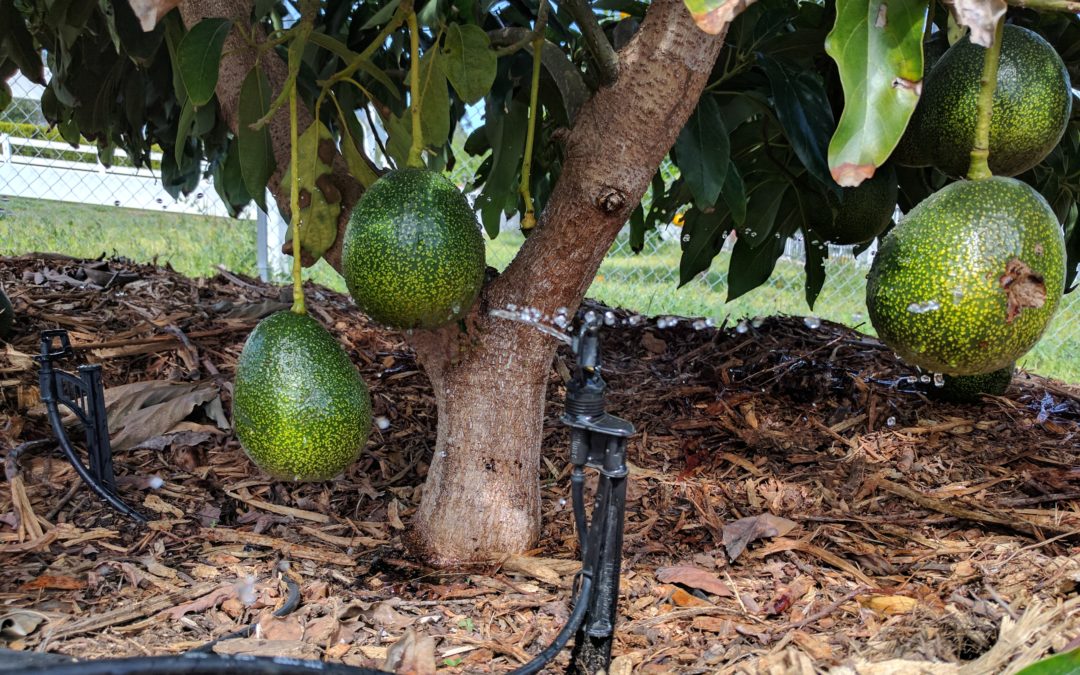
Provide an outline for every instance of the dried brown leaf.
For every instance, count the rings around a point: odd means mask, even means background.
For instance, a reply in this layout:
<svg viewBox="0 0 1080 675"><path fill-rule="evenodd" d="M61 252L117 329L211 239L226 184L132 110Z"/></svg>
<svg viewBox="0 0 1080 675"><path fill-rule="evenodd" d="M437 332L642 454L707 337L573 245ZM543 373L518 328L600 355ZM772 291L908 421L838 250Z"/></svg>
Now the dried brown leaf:
<svg viewBox="0 0 1080 675"><path fill-rule="evenodd" d="M767 513L757 515L739 519L724 526L723 531L723 543L728 554L729 559L733 561L741 555L749 543L758 539L783 536L796 527L796 523L787 519Z"/></svg>
<svg viewBox="0 0 1080 675"><path fill-rule="evenodd" d="M178 620L185 615L189 613L198 613L214 607L228 598L237 596L235 586L229 585L223 586L201 597L189 602L183 603L165 611L165 615L174 620Z"/></svg>
<svg viewBox="0 0 1080 675"><path fill-rule="evenodd" d="M402 638L388 649L386 659L383 668L399 675L435 675L436 671L435 648L435 642L432 637L425 635L418 635L413 629L409 629Z"/></svg>
<svg viewBox="0 0 1080 675"><path fill-rule="evenodd" d="M679 566L664 567L656 569L656 579L662 582L679 584L720 596L730 597L734 595L729 587L716 575L704 569L691 565L677 565Z"/></svg>
<svg viewBox="0 0 1080 675"><path fill-rule="evenodd" d="M969 28L972 42L987 48L992 45L996 25L1006 11L1007 5L1005 0L945 0L957 24Z"/></svg>
<svg viewBox="0 0 1080 675"><path fill-rule="evenodd" d="M84 588L86 585L83 580L71 577L58 575L41 575L32 580L20 585L19 590L26 591L51 589L56 590L75 590Z"/></svg>
<svg viewBox="0 0 1080 675"><path fill-rule="evenodd" d="M0 637L7 639L17 639L25 637L34 632L40 625L46 621L46 615L28 610L16 610L0 616Z"/></svg>

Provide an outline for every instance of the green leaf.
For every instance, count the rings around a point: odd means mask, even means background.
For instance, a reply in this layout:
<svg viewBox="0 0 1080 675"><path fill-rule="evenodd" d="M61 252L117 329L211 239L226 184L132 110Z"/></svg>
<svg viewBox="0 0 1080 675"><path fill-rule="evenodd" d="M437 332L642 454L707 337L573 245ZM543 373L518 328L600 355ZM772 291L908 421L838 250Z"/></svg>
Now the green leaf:
<svg viewBox="0 0 1080 675"><path fill-rule="evenodd" d="M745 224L747 204L745 185L736 165L732 161L728 168L721 194L724 202L727 206L735 225L741 227Z"/></svg>
<svg viewBox="0 0 1080 675"><path fill-rule="evenodd" d="M1017 673L1017 675L1080 675L1080 649L1075 649L1068 652L1055 655L1039 661L1026 667Z"/></svg>
<svg viewBox="0 0 1080 675"><path fill-rule="evenodd" d="M691 208L684 217L682 254L680 260L680 287L691 281L700 273L708 269L712 261L722 248L727 236L731 230L731 220L729 214L722 214L717 212L705 213L696 208Z"/></svg>
<svg viewBox="0 0 1080 675"><path fill-rule="evenodd" d="M826 52L837 62L846 104L829 146L828 159L833 179L842 186L857 186L888 158L900 139L917 104L923 77L922 39L927 15L927 0L887 3L882 0L837 0L836 22L826 41Z"/></svg>
<svg viewBox="0 0 1080 675"><path fill-rule="evenodd" d="M786 239L780 238L768 237L766 244L753 247L746 237L740 235L732 249L727 278L728 286L727 303L752 290L767 281L775 267L777 259L783 252Z"/></svg>
<svg viewBox="0 0 1080 675"><path fill-rule="evenodd" d="M546 40L541 51L541 64L558 89L566 116L568 124L572 124L581 106L589 97L589 91L582 78L580 69L573 63L559 46ZM524 49L528 54L532 55L532 48L531 44Z"/></svg>
<svg viewBox="0 0 1080 675"><path fill-rule="evenodd" d="M184 102L178 123L175 147L175 155L178 169L180 167L185 154L185 150L189 136L193 128L195 121L195 110L190 99Z"/></svg>
<svg viewBox="0 0 1080 675"><path fill-rule="evenodd" d="M421 105L421 127L425 147L434 148L441 147L450 135L450 117L449 113L450 103L446 77L438 65L439 57L437 50L430 50L420 59Z"/></svg>
<svg viewBox="0 0 1080 675"><path fill-rule="evenodd" d="M775 59L760 55L759 60L770 83L775 111L785 135L799 159L811 174L826 186L832 186L827 158L827 147L834 125L833 115L820 77L810 71L794 71Z"/></svg>
<svg viewBox="0 0 1080 675"><path fill-rule="evenodd" d="M379 177L367 162L358 145L362 132L354 113L348 113L352 119L341 119L339 114L341 126L343 154L351 175L366 188L371 186Z"/></svg>
<svg viewBox="0 0 1080 675"><path fill-rule="evenodd" d="M320 32L312 31L308 37L309 41L335 54L347 64L356 64L359 69L368 74L387 89L390 94L396 99L400 98L397 87L386 73L368 59L361 59L359 54L351 50L341 40Z"/></svg>
<svg viewBox="0 0 1080 675"><path fill-rule="evenodd" d="M693 196L695 204L702 209L711 207L716 203L726 179L726 175L730 162L730 150L728 134L724 126L719 106L714 97L706 96L700 99L695 110L681 131L674 145L678 166Z"/></svg>
<svg viewBox="0 0 1080 675"><path fill-rule="evenodd" d="M805 261L804 266L806 279L805 284L805 296L808 306L812 310L825 281L826 277L824 262L828 255L828 247L823 242L816 245L811 242L817 237L804 226L803 231L803 237L805 252Z"/></svg>
<svg viewBox="0 0 1080 675"><path fill-rule="evenodd" d="M470 24L451 24L448 28L443 44L439 66L460 98L467 103L473 103L480 100L490 90L495 78L497 69L497 56L490 46L490 40L485 31L478 26Z"/></svg>
<svg viewBox="0 0 1080 675"><path fill-rule="evenodd" d="M516 100L511 102L508 110L504 110L501 103L493 102L489 96L485 117L487 121L486 127L492 149L492 166L482 192L477 201L481 209L482 221L489 236L493 238L498 234L500 215L508 203L516 203L518 179L528 123L528 105Z"/></svg>
<svg viewBox="0 0 1080 675"><path fill-rule="evenodd" d="M269 129L265 127L255 131L249 126L262 117L269 109L272 97L269 81L260 67L256 66L249 71L242 84L238 104L238 128L237 135L239 158L244 185L261 209L266 210L265 195L267 183L276 166L272 142Z"/></svg>
<svg viewBox="0 0 1080 675"><path fill-rule="evenodd" d="M229 19L215 18L207 18L195 25L183 38L177 47L177 65L187 93L195 106L205 105L213 97L217 82L222 49L226 38L233 24Z"/></svg>
<svg viewBox="0 0 1080 675"><path fill-rule="evenodd" d="M763 243L773 239L772 235L782 200L789 187L789 183L780 181L770 180L756 185L752 188L746 210L746 216L744 224L738 231L739 241L752 248L757 248Z"/></svg>
<svg viewBox="0 0 1080 675"><path fill-rule="evenodd" d="M640 202L632 213L629 222L630 226L629 237L629 242L631 249L635 254L641 252L644 246L645 230L644 210Z"/></svg>
<svg viewBox="0 0 1080 675"><path fill-rule="evenodd" d="M361 28L361 30L368 30L382 25L389 21L397 9L400 4L400 0L391 0L372 16Z"/></svg>
<svg viewBox="0 0 1080 675"><path fill-rule="evenodd" d="M41 85L45 85L44 68L40 50L35 47L33 38L26 26L23 16L16 8L14 2L6 1L0 3L0 25L3 29L0 33L0 54L6 53L9 58L16 63L24 76L31 81Z"/></svg>
<svg viewBox="0 0 1080 675"><path fill-rule="evenodd" d="M698 28L711 35L720 34L744 5L737 0L683 0Z"/></svg>

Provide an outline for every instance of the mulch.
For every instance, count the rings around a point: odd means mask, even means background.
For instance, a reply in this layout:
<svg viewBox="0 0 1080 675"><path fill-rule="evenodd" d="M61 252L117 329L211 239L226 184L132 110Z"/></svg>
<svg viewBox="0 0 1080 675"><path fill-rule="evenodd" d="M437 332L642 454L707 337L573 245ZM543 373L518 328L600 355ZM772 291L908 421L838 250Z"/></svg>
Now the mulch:
<svg viewBox="0 0 1080 675"><path fill-rule="evenodd" d="M569 495L561 366L550 372L543 466L543 533L537 550L467 569L432 570L409 558L400 541L419 498L435 435L434 395L402 335L366 322L347 296L309 284L309 311L339 338L371 389L377 423L363 457L341 477L319 485L275 483L252 466L229 430L231 379L244 339L260 318L288 306L288 290L223 271L213 278L189 279L161 266L37 255L0 259L0 279L20 317L13 338L0 346L0 449L7 477L0 492L0 646L90 658L181 653L257 621L255 634L214 644L219 653L285 655L423 672L506 672L546 646L566 620L577 551ZM619 323L602 336L611 411L633 422L621 599L612 673L1004 673L1080 641L1080 388L1027 373L1018 373L1007 393L969 406L934 401L931 379L907 367L875 340L837 324L778 316L716 327L613 310ZM101 363L109 398L120 493L158 520L140 529L102 505L78 479L51 439L37 393L38 332L54 327L68 330L79 362ZM297 585L300 605L284 617L272 616ZM563 671L568 650L547 671Z"/></svg>

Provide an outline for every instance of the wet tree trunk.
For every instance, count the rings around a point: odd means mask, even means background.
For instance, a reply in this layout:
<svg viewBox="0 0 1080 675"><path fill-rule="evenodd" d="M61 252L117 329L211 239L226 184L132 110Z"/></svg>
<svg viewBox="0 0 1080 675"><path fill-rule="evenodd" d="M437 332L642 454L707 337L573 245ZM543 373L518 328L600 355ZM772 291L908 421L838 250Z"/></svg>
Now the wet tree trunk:
<svg viewBox="0 0 1080 675"><path fill-rule="evenodd" d="M723 35L708 36L695 26L682 0L654 0L637 34L619 54L619 77L613 85L601 89L582 107L566 140L564 169L537 226L505 273L487 285L464 333L455 325L415 335L410 339L433 385L438 406L438 436L420 507L410 526L410 546L430 562L444 565L492 559L503 553L524 551L536 542L540 521L539 472L546 384L554 351L554 341L527 326L490 317L487 310L512 303L551 314L559 307L577 308L616 235L642 197L654 173L696 105L720 49ZM235 124L236 96L246 69L244 63L230 65L231 56L223 61L217 93L227 118ZM241 17L243 0L186 0L182 9L188 25L205 16L222 15L222 6ZM326 256L332 264L339 263L339 242ZM287 146L274 131L276 153ZM566 448L546 448L553 455L563 457Z"/></svg>

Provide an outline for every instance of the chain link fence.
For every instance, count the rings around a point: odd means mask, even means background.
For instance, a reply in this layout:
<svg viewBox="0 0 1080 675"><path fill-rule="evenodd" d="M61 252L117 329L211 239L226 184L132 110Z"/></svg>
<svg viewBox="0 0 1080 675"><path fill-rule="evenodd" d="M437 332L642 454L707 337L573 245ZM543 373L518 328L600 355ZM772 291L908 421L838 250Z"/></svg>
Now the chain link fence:
<svg viewBox="0 0 1080 675"><path fill-rule="evenodd" d="M731 325L757 317L781 314L807 316L807 321L831 320L872 334L865 307L865 279L873 254L873 249L855 257L849 247L830 247L826 283L812 311L804 300L803 244L793 238L766 284L728 303L726 277L731 242L715 259L710 269L679 289L680 227L674 223L647 234L643 251L636 254L631 250L627 231L619 235L590 290L590 297L645 314L705 317ZM0 116L0 253L17 253L4 244L7 225L2 217L5 199L47 200L117 207L136 215L145 228L154 228L154 211L216 217L228 215L209 180L204 180L190 196L176 201L164 190L155 172L161 154L153 154L153 168L134 169L119 152L114 166L107 169L99 163L93 144L74 149L47 127L38 103L42 89L17 76L10 82L16 100ZM1030 370L1071 382L1080 382L1080 294L1067 295L1043 339L1021 364ZM286 228L271 199L266 200L271 212L264 215L251 205L239 218L257 232L250 258L257 258L257 269L264 279L282 279L290 262L279 252ZM467 156L461 149L467 136L482 120L482 109L474 106L455 132L453 146L455 161L451 175L459 185L468 185L482 159ZM515 217L504 220L501 234L488 242L488 262L501 270L513 256L522 241ZM379 148L386 138L382 129L364 127L368 130L364 145L377 163L387 164ZM333 284L341 280L316 274L316 279Z"/></svg>

